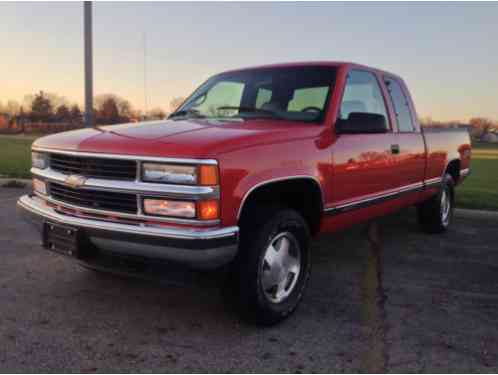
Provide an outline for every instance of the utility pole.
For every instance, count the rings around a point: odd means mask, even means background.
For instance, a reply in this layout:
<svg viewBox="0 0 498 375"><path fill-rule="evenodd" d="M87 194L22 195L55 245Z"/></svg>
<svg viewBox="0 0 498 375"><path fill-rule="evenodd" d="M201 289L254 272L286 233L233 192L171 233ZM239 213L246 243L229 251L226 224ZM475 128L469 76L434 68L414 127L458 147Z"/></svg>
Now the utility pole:
<svg viewBox="0 0 498 375"><path fill-rule="evenodd" d="M92 1L84 1L84 59L85 81L85 120L84 118L85 127L93 127L94 122L93 119L93 65L92 28Z"/></svg>

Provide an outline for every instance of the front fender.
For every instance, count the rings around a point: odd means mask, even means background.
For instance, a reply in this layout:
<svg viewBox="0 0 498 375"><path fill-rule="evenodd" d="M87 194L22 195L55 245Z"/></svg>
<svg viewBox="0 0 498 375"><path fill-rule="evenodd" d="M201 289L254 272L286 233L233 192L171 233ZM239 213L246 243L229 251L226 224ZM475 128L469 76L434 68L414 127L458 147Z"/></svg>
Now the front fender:
<svg viewBox="0 0 498 375"><path fill-rule="evenodd" d="M247 149L228 154L219 159L221 182L221 198L222 220L223 225L231 226L237 223L243 204L251 193L257 188L273 182L303 178L312 180L320 189L322 196L322 202L326 201L326 178L330 173L330 149L319 150L311 139L306 141L287 144L269 145L261 148L257 148L249 153Z"/></svg>

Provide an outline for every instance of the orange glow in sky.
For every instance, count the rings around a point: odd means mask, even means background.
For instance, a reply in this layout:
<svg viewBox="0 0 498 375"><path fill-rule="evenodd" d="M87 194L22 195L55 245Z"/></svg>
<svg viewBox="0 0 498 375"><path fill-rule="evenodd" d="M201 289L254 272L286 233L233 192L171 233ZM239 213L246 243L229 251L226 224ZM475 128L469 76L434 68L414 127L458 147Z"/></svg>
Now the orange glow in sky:
<svg viewBox="0 0 498 375"><path fill-rule="evenodd" d="M144 106L143 44L144 32L147 39L147 80L149 108L160 107L168 111L170 102L174 97L185 96L212 74L232 68L281 62L321 60L353 61L391 71L403 77L412 91L420 116L429 116L437 120L468 119L477 115L498 119L498 46L496 40L498 33L498 3L477 4L464 3L424 4L376 3L243 3L94 3L94 94L114 93L130 100L133 106L140 109ZM0 3L2 47L0 103L5 104L10 98L22 103L23 96L42 90L65 96L72 102L83 103L83 11L82 2L72 3Z"/></svg>

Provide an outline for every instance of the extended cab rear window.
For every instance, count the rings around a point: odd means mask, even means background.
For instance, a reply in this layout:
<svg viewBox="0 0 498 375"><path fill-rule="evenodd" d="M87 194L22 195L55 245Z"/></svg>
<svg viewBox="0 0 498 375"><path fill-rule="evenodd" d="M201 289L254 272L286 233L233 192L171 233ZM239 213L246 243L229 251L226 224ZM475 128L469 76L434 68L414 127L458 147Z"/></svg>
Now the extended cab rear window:
<svg viewBox="0 0 498 375"><path fill-rule="evenodd" d="M232 117L253 118L268 118L310 122L322 122L336 78L336 69L332 67L306 66L301 67L263 68L224 73L211 78L192 94L182 107L177 110L179 116L190 116L204 118L228 118Z"/></svg>
<svg viewBox="0 0 498 375"><path fill-rule="evenodd" d="M415 130L409 104L408 99L401 86L397 80L387 77L385 77L384 80L386 85L395 111L398 128L399 132L412 132Z"/></svg>

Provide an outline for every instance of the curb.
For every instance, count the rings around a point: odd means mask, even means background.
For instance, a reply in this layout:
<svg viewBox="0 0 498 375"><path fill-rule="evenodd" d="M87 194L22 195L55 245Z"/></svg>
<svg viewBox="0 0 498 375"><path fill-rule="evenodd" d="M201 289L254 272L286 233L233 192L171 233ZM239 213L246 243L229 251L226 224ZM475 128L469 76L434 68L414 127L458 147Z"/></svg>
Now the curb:
<svg viewBox="0 0 498 375"><path fill-rule="evenodd" d="M31 179L21 178L2 178L4 177L0 178L0 184L1 184L12 181L16 181L26 183L31 183L32 180Z"/></svg>
<svg viewBox="0 0 498 375"><path fill-rule="evenodd" d="M4 188L7 189L12 188L23 189L27 187L31 186L32 180L31 179L11 178L0 178L0 188ZM14 186L7 186L5 185L10 185L8 184L14 184Z"/></svg>
<svg viewBox="0 0 498 375"><path fill-rule="evenodd" d="M483 210L471 209L455 208L455 214L458 216L489 219L498 219L498 211L491 211Z"/></svg>

